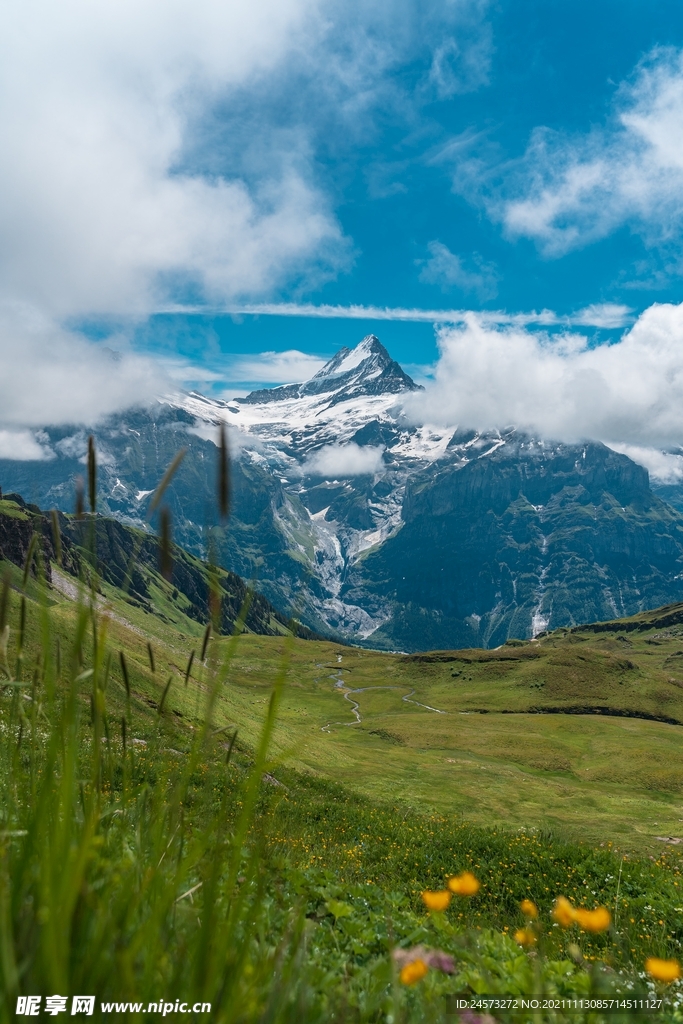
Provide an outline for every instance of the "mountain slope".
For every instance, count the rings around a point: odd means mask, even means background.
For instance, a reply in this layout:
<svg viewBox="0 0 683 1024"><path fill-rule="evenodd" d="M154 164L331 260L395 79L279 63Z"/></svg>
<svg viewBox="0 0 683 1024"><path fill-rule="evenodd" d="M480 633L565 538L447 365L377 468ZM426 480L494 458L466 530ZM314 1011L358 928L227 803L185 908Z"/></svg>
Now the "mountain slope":
<svg viewBox="0 0 683 1024"><path fill-rule="evenodd" d="M683 598L683 514L652 493L645 469L599 444L564 445L525 436L514 430L484 432L412 422L405 405L419 389L371 334L352 350L343 348L309 381L255 392L228 402L193 394L168 396L151 409L135 409L111 418L95 431L99 462L99 506L105 514L144 528L149 498L179 448L188 451L167 493L177 542L199 557L208 556L208 530L214 523L217 424L227 422L232 446L232 506L229 527L216 538L215 556L221 565L254 582L285 618L292 613L320 633L370 645L402 649L499 643L511 636L529 637L545 628L635 612ZM41 435L47 458L39 463L0 461L0 484L44 506L72 510L76 475L83 475L87 437L84 430L47 427Z"/></svg>
<svg viewBox="0 0 683 1024"><path fill-rule="evenodd" d="M51 563L57 560L56 542L50 518L35 505L27 505L20 495L9 493L0 502L0 558L21 567L25 565L34 533L38 535L44 556L43 565L48 581L63 592L70 593L74 588L66 576L88 578L91 564L96 564L99 577L116 588L124 588L126 602L177 626L187 619L204 626L209 620L210 590L210 573L206 565L176 545L171 545L172 565L167 579L162 576L159 566L159 543L157 538L114 520L101 517L78 519L72 516L59 515L60 570L52 569ZM243 607L247 608L245 623L247 631L263 635L279 635L291 633L291 625L273 607L262 594L255 592L248 596L248 587L237 574L214 569L221 600L222 632L232 634ZM297 634L305 638L314 636L306 627L297 627Z"/></svg>
<svg viewBox="0 0 683 1024"><path fill-rule="evenodd" d="M511 636L528 637L546 629L627 614L682 597L683 517L651 492L646 470L600 444L552 445L508 436L505 445L463 466L451 464L418 475L410 481L402 511L403 529L383 546L358 562L341 591L349 601L368 593L393 604L391 619L373 636L373 643L415 650L422 646L497 646Z"/></svg>

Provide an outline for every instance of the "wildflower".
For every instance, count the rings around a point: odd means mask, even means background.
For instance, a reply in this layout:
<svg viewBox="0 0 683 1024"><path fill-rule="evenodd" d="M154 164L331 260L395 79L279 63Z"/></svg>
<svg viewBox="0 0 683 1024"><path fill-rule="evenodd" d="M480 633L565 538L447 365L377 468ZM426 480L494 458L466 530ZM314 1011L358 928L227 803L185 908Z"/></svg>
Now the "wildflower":
<svg viewBox="0 0 683 1024"><path fill-rule="evenodd" d="M575 920L584 931L595 932L601 932L606 930L610 927L611 921L611 916L609 911L604 907L599 907L593 910L589 910L582 908L576 909L574 913Z"/></svg>
<svg viewBox="0 0 683 1024"><path fill-rule="evenodd" d="M424 891L421 895L426 906L429 910L442 911L448 907L451 899L451 894L446 890L441 891Z"/></svg>
<svg viewBox="0 0 683 1024"><path fill-rule="evenodd" d="M650 976L656 980L669 983L681 977L681 968L677 960L666 960L653 957L649 957L645 963L645 969Z"/></svg>
<svg viewBox="0 0 683 1024"><path fill-rule="evenodd" d="M536 935L532 929L528 927L519 929L514 933L514 938L517 943L522 946L532 946L536 944L537 939Z"/></svg>
<svg viewBox="0 0 683 1024"><path fill-rule="evenodd" d="M419 981L427 974L429 969L426 963L422 959L417 959L405 965L400 972L400 980L403 985L412 985Z"/></svg>
<svg viewBox="0 0 683 1024"><path fill-rule="evenodd" d="M557 922L564 928L568 927L576 920L576 913L575 909L567 899L563 896L559 896L555 902L552 914L553 919Z"/></svg>
<svg viewBox="0 0 683 1024"><path fill-rule="evenodd" d="M480 883L472 873L468 871L463 871L460 875L451 877L448 881L448 887L452 893L464 896L471 896L476 894L480 887Z"/></svg>
<svg viewBox="0 0 683 1024"><path fill-rule="evenodd" d="M538 918L538 909L534 903L534 902L529 899L525 899L520 903L520 908L522 912L527 918L534 919Z"/></svg>

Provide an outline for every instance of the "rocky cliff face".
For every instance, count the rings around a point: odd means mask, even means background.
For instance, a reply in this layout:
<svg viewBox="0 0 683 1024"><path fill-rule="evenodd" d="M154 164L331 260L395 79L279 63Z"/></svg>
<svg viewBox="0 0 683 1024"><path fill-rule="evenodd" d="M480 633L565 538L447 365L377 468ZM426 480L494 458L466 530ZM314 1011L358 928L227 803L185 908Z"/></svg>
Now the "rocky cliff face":
<svg viewBox="0 0 683 1024"><path fill-rule="evenodd" d="M579 446L554 445L512 436L488 456L461 466L452 464L414 477L406 490L401 531L378 550L367 555L350 574L343 593L351 601L365 591L392 602L392 617L373 636L374 643L415 649L427 633L430 646L469 645L495 646L511 636L530 637L547 628L620 616L680 598L683 563L683 518L650 491L646 470L598 443Z"/></svg>
<svg viewBox="0 0 683 1024"><path fill-rule="evenodd" d="M4 500L0 500L0 558L23 568L30 551L32 539L35 532L39 542L37 552L48 582L52 579L50 561L55 559L55 552L51 524L36 505L28 505L20 495L11 493L5 495ZM30 571L35 575L37 563L33 558Z"/></svg>

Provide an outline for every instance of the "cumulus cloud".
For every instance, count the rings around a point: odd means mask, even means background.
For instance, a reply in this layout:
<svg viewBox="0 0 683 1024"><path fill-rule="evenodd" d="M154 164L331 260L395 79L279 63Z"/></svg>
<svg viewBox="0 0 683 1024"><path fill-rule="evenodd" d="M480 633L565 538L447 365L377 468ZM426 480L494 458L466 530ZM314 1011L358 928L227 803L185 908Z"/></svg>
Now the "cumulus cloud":
<svg viewBox="0 0 683 1024"><path fill-rule="evenodd" d="M614 115L607 125L578 138L538 127L518 170L518 195L500 202L491 202L491 211L502 220L510 235L534 238L547 256L557 256L608 234L625 222L643 234L649 244L678 243L683 222L683 51L672 48L656 48L638 65L632 79L622 84L616 95Z"/></svg>
<svg viewBox="0 0 683 1024"><path fill-rule="evenodd" d="M214 0L102 0L65 0L57 6L46 0L11 0L6 7L0 51L0 294L34 303L58 315L146 312L183 294L207 302L267 294L282 286L318 284L349 264L352 253L333 211L314 151L321 140L338 148L371 136L378 109L409 117L410 98L400 84L400 71L413 60L424 63L446 45L452 58L434 56L446 88L471 89L484 81L489 49L484 0L462 0L444 5L436 0L386 0L381 4L359 0L257 0L247 4Z"/></svg>
<svg viewBox="0 0 683 1024"><path fill-rule="evenodd" d="M266 299L281 290L313 288L349 266L354 253L333 211L333 196L317 158L317 146L349 149L372 137L377 113L409 121L417 103L433 99L433 90L464 91L484 82L490 51L484 18L488 0L384 0L255 0L248 4L219 0L107 0L64 0L58 7L47 0L9 0L4 9L0 54L0 302L37 310L44 348L37 347L35 332L27 349L34 357L31 395L0 407L0 420L15 418L20 405L27 410L26 425L51 416L61 422L64 406L90 417L115 401L135 401L147 386L159 392L149 364L128 354L108 375L102 369L107 355L62 325L110 316L138 318L184 301L208 308L229 302ZM0 362L10 364L2 394L21 384L13 348L17 325L0 314ZM98 399L71 400L68 373L82 363L84 380L99 388ZM435 54L435 86L403 81L405 66L427 67ZM53 386L36 364L42 359L55 370ZM169 374L177 379L182 367L168 365Z"/></svg>
<svg viewBox="0 0 683 1024"><path fill-rule="evenodd" d="M305 465L305 472L310 475L320 476L330 479L335 479L365 475L373 475L380 472L383 468L382 454L385 449L381 446L360 446L353 442L342 445L335 444L326 446L320 449L307 458Z"/></svg>
<svg viewBox="0 0 683 1024"><path fill-rule="evenodd" d="M118 409L149 402L150 396L165 390L169 383L155 362L129 351L111 349L111 340L105 345L93 344L78 334L56 326L53 320L24 307L0 306L0 415L3 426L25 427L80 423L92 424ZM34 450L26 447L28 434L19 432L23 450Z"/></svg>
<svg viewBox="0 0 683 1024"><path fill-rule="evenodd" d="M322 368L326 360L322 358L296 350L288 350L280 352L268 351L254 356L238 356L229 362L228 374L234 382L255 382L273 384L281 384L306 381Z"/></svg>
<svg viewBox="0 0 683 1024"><path fill-rule="evenodd" d="M215 99L270 72L297 47L320 6L317 0L258 0L248 5L202 0L190 4L177 0L90 4L85 0L66 0L58 9L46 0L9 4L0 41L0 123L4 143L0 152L0 291L14 299L32 302L59 315L146 311L180 286L210 298L262 293L315 267L338 268L346 253L341 231L322 192L311 182L305 139L290 139L282 152L272 140L271 171L249 180L237 174L206 173L186 160L188 135Z"/></svg>
<svg viewBox="0 0 683 1024"><path fill-rule="evenodd" d="M438 285L445 291L457 288L466 292L475 292L482 301L493 297L497 294L497 277L494 265L486 262L476 253L472 255L473 270L468 270L462 258L451 252L447 246L435 239L426 245L431 257L425 261L417 261L423 265L418 278L423 282Z"/></svg>
<svg viewBox="0 0 683 1024"><path fill-rule="evenodd" d="M646 310L617 344L590 347L586 339L569 333L557 337L516 327L496 328L480 322L474 313L462 328L443 328L439 334L440 354L433 384L409 400L406 409L415 421L488 429L513 425L545 437L572 441L589 438L639 447L676 446L683 440L683 362L680 355L683 332L683 305L657 304Z"/></svg>

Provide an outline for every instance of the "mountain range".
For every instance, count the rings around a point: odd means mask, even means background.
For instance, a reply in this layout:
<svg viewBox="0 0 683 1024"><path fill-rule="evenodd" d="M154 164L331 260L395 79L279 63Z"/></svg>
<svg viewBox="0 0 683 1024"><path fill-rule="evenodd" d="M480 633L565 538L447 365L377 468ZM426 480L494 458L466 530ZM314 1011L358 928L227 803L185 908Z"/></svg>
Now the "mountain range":
<svg viewBox="0 0 683 1024"><path fill-rule="evenodd" d="M133 525L144 526L151 493L179 448L188 450L167 493L177 543L203 558L210 548L221 565L253 582L285 617L293 613L316 632L375 647L405 650L497 645L512 637L527 638L556 627L622 616L683 599L683 513L653 490L646 469L600 443L565 444L524 435L513 427L481 433L462 426L446 428L413 422L406 406L419 387L371 334L353 349L342 348L311 380L258 391L226 402L195 393L166 395L151 408L136 408L109 418L94 431L99 459L98 500L101 512ZM84 429L46 426L41 435L46 457L42 462L0 460L0 484L43 507L73 510L76 476L83 475L88 433ZM231 445L231 516L225 529L217 524L215 505L217 425L226 422Z"/></svg>

